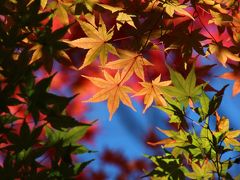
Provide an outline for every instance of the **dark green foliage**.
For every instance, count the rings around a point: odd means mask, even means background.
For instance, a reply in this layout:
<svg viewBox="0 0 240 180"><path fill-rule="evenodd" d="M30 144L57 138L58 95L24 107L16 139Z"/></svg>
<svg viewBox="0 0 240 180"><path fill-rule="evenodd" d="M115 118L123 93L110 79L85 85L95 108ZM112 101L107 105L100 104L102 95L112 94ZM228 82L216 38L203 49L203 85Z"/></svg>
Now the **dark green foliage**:
<svg viewBox="0 0 240 180"><path fill-rule="evenodd" d="M39 13L40 5L40 0L35 0L29 5L29 1L15 1L5 0L0 3L0 15L4 15L7 19L8 24L0 21L0 86L0 153L2 164L0 167L0 179L32 179L36 180L41 179L74 179L92 160L80 163L75 163L72 155L76 155L90 152L87 148L80 144L78 140L82 139L90 124L81 123L66 113L66 108L69 103L75 96L69 97L60 96L49 92L50 86L55 74L49 76L37 82L34 73L43 66L50 73L52 69L53 60L61 56L54 54L58 51L68 48L67 44L58 40L66 33L70 25L53 32L51 30L53 21L48 19L51 12ZM37 59L31 62L32 53L30 48L37 42L44 45L43 52L49 55L40 57L43 59ZM31 39L31 35L37 37L30 42L24 42L25 38ZM48 20L46 27L43 29L42 20ZM18 112L23 113L18 118ZM15 114L10 108L14 108Z"/></svg>

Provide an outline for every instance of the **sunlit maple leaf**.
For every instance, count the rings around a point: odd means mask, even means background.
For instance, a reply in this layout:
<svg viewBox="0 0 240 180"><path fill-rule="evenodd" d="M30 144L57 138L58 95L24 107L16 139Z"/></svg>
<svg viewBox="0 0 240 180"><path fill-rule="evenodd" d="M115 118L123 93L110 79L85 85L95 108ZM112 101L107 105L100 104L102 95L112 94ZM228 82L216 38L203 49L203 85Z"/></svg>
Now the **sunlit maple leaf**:
<svg viewBox="0 0 240 180"><path fill-rule="evenodd" d="M220 63L225 67L226 67L227 60L230 59L234 61L240 62L238 61L240 61L240 57L239 57L231 52L231 51L226 48L222 46L220 46L216 44L210 44L209 47L208 52L209 50L210 54L212 54L216 55L217 58Z"/></svg>
<svg viewBox="0 0 240 180"><path fill-rule="evenodd" d="M100 91L96 93L93 97L85 101L86 102L100 102L106 100L107 100L108 104L108 110L110 114L110 120L111 120L113 115L119 106L120 101L131 108L135 111L136 111L132 104L132 103L128 95L128 93L132 93L134 92L130 87L126 86L123 85L121 77L119 72L116 73L114 77L113 77L108 73L104 70L104 75L105 79L97 78L96 77L82 76L88 79L95 85L101 89Z"/></svg>
<svg viewBox="0 0 240 180"><path fill-rule="evenodd" d="M79 68L81 69L89 65L99 56L100 58L101 65L105 65L107 61L108 55L109 52L113 54L117 55L117 51L113 45L107 42L112 39L113 33L113 28L111 28L108 32L105 25L101 17L100 18L99 23L99 27L93 27L96 25L85 22L80 22L81 27L85 33L88 37L86 37L78 39L68 42L71 46L85 49L89 49L85 57L85 59L83 65Z"/></svg>
<svg viewBox="0 0 240 180"><path fill-rule="evenodd" d="M119 12L119 13L116 19L117 21L117 29L120 30L120 28L121 28L123 24L127 23L128 24L136 29L137 29L132 18L133 17L135 17L135 15L130 15L126 13L122 12Z"/></svg>
<svg viewBox="0 0 240 180"><path fill-rule="evenodd" d="M225 135L225 136L224 140L223 140L226 146L229 147L231 145L236 146L240 146L240 142L236 139L239 135L240 137L240 130L236 130L230 131L229 128L229 119L227 119L227 118L223 116L220 120L218 124L217 123L217 128L220 133L224 133ZM214 133L216 133L215 131Z"/></svg>
<svg viewBox="0 0 240 180"><path fill-rule="evenodd" d="M192 107L194 102L197 101L198 98L201 93L204 86L204 84L196 85L196 76L194 68L194 66L191 70L185 80L184 78L181 74L169 67L170 75L172 82L172 84L175 86L168 86L164 87L161 89L163 94L167 96L174 97L186 107L189 105Z"/></svg>
<svg viewBox="0 0 240 180"><path fill-rule="evenodd" d="M144 80L144 71L143 66L146 65L154 65L144 58L142 54L138 54L138 53L125 50L118 50L118 52L120 55L120 59L107 63L104 67L112 69L122 69L121 77L123 80L124 81L128 80L132 75L134 73L140 78L143 80Z"/></svg>
<svg viewBox="0 0 240 180"><path fill-rule="evenodd" d="M190 18L194 20L194 19L190 13L184 9L188 7L186 5L182 5L174 3L164 3L163 6L164 7L166 12L169 16L173 17L174 12L176 12L181 15L190 17Z"/></svg>
<svg viewBox="0 0 240 180"><path fill-rule="evenodd" d="M165 100L162 95L161 88L161 87L170 85L171 83L171 81L164 81L160 82L161 78L161 75L158 76L158 77L151 82L140 82L140 83L143 87L140 91L135 94L134 96L140 96L144 95L144 101L145 107L143 111L144 112L150 107L154 100L155 100L156 104L162 106L166 106L167 104Z"/></svg>
<svg viewBox="0 0 240 180"><path fill-rule="evenodd" d="M184 9L188 7L187 6L183 4L179 4L179 2L177 1L164 1L158 0L154 0L150 2L145 10L147 12L152 10L153 9L157 9L161 11L163 7L165 11L170 17L173 17L174 13L176 13L182 16L187 16L192 19L194 20L194 19L191 14L187 11Z"/></svg>
<svg viewBox="0 0 240 180"><path fill-rule="evenodd" d="M213 172L212 172L215 168L214 169L214 164L210 161L204 161L203 165L201 166L200 166L197 164L193 162L192 161L191 165L193 172L185 172L185 175L190 178L193 179L202 179L204 176L204 179L211 179L213 176Z"/></svg>
<svg viewBox="0 0 240 180"><path fill-rule="evenodd" d="M229 72L225 73L218 77L225 79L232 80L234 80L234 84L232 90L232 95L234 96L238 94L239 92L240 94L240 73L238 72Z"/></svg>
<svg viewBox="0 0 240 180"><path fill-rule="evenodd" d="M178 146L185 146L189 145L187 136L189 135L188 133L182 130L178 131L169 130L165 130L158 128L157 129L168 137L168 138L160 140L160 141L153 143L149 142L147 143L154 146L157 145L162 145L166 148L170 148Z"/></svg>

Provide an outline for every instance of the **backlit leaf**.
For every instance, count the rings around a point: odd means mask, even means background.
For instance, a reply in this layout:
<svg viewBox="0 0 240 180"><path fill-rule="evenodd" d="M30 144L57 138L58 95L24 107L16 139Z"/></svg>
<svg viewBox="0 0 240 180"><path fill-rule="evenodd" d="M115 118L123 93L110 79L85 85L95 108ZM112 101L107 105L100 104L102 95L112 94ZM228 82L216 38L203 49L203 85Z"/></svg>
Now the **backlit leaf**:
<svg viewBox="0 0 240 180"><path fill-rule="evenodd" d="M167 4L169 3L164 3L163 6L164 7L167 14L171 17L173 17L174 12L176 12L181 15L187 16L194 20L194 19L190 13L185 10L185 8L188 6L176 4L175 3L171 3Z"/></svg>
<svg viewBox="0 0 240 180"><path fill-rule="evenodd" d="M92 24L80 21L81 28L82 28L85 33L88 37L86 37L78 39L72 41L68 41L68 42L72 47L76 47L85 49L89 49L85 57L83 64L80 68L81 69L89 65L99 56L100 58L101 65L105 65L107 61L107 56L109 52L113 54L117 55L117 51L113 45L107 42L112 39L113 33L112 29L111 28L108 32L102 18L100 18L99 25L100 26L96 29Z"/></svg>
<svg viewBox="0 0 240 180"><path fill-rule="evenodd" d="M157 105L162 106L166 106L167 104L165 100L162 95L161 88L161 87L170 85L171 83L171 81L164 81L160 82L161 78L160 74L156 79L152 80L152 82L140 82L143 88L133 96L140 96L144 95L144 101L145 107L143 111L144 112L152 105L153 101L155 101Z"/></svg>
<svg viewBox="0 0 240 180"><path fill-rule="evenodd" d="M222 46L220 46L216 44L210 44L209 47L209 52L212 54L216 55L217 60L225 67L226 67L227 60L229 59L233 61L239 62L240 61L240 57L234 54L229 50L226 48Z"/></svg>
<svg viewBox="0 0 240 180"><path fill-rule="evenodd" d="M136 29L136 27L132 18L133 16L134 18L134 15L130 15L122 12L120 12L117 17L116 19L117 21L117 29L120 30L120 28L121 28L123 24L127 23L128 24Z"/></svg>
<svg viewBox="0 0 240 180"><path fill-rule="evenodd" d="M100 102L106 100L107 100L108 106L108 110L110 114L110 120L111 120L113 115L119 106L120 101L131 108L135 111L136 111L132 104L132 103L127 93L131 93L135 92L129 87L122 84L122 80L120 75L118 71L113 78L108 72L104 71L104 75L105 79L98 78L86 76L82 76L90 80L92 83L101 88L102 89L93 96L93 97L86 101L84 102Z"/></svg>
<svg viewBox="0 0 240 180"><path fill-rule="evenodd" d="M103 67L113 69L122 69L122 71L121 75L124 81L127 81L132 75L134 72L140 79L144 80L144 70L143 66L150 65L154 65L148 61L148 60L144 58L142 54L137 53L125 50L120 50L119 48L118 52L120 55L120 59L108 63Z"/></svg>

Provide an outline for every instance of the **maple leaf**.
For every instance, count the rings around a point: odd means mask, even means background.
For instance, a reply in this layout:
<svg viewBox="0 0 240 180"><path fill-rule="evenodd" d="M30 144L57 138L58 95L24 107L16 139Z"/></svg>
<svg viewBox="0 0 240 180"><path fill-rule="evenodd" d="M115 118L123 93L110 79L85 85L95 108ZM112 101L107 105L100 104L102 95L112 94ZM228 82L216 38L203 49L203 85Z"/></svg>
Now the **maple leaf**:
<svg viewBox="0 0 240 180"><path fill-rule="evenodd" d="M164 144L165 149L166 148L170 148L178 146L185 146L189 145L187 136L190 134L188 133L187 132L182 130L178 131L168 130L164 130L160 128L157 128L157 129L168 137L169 138L164 139L154 143L149 143L152 145Z"/></svg>
<svg viewBox="0 0 240 180"><path fill-rule="evenodd" d="M192 106L193 104L198 98L201 93L204 86L203 84L197 85L196 84L196 77L194 67L191 70L188 75L186 79L179 73L173 70L172 68L168 67L170 72L170 76L172 81L172 84L175 86L170 86L164 87L161 89L164 94L164 95L177 98L178 101L182 103L183 103L184 107L187 107L188 105Z"/></svg>
<svg viewBox="0 0 240 180"><path fill-rule="evenodd" d="M223 116L220 120L217 125L217 128L220 133L224 133L225 135L225 136L224 140L223 140L226 146L229 147L231 145L236 146L240 146L240 142L236 139L239 135L240 137L240 130L237 130L229 131L229 119L227 119L227 118ZM215 134L219 132L214 132Z"/></svg>
<svg viewBox="0 0 240 180"><path fill-rule="evenodd" d="M167 14L171 17L173 17L174 12L177 12L178 14L187 16L194 20L194 19L190 13L189 13L185 10L183 10L187 7L186 5L182 5L175 3L164 3L163 6L164 7Z"/></svg>
<svg viewBox="0 0 240 180"><path fill-rule="evenodd" d="M118 55L118 54L114 46L113 45L107 42L112 38L113 34L113 28L111 28L108 32L105 25L101 17L100 16L99 24L99 28L95 27L95 24L91 24L86 22L80 22L80 25L83 30L88 37L86 37L78 39L71 41L68 42L71 46L85 49L89 49L85 57L85 59L83 65L79 68L81 69L89 65L99 56L100 58L101 65L105 65L107 61L107 56L109 52L113 54Z"/></svg>
<svg viewBox="0 0 240 180"><path fill-rule="evenodd" d="M235 71L233 72L229 72L225 73L218 77L225 79L232 80L234 80L234 84L232 90L232 95L234 96L238 94L239 92L240 94L240 73Z"/></svg>
<svg viewBox="0 0 240 180"><path fill-rule="evenodd" d="M143 66L146 65L154 65L151 63L142 56L142 54L125 50L118 50L118 52L120 55L120 59L116 60L112 62L107 63L104 67L112 69L122 69L121 78L125 81L129 79L132 75L134 72L140 79L144 80L144 71Z"/></svg>
<svg viewBox="0 0 240 180"><path fill-rule="evenodd" d="M200 166L197 164L193 162L192 161L191 165L193 172L185 172L185 175L190 178L193 179L202 179L204 176L204 179L211 179L213 176L213 172L211 171L215 170L213 163L212 163L209 161L204 161L203 165L201 166Z"/></svg>
<svg viewBox="0 0 240 180"><path fill-rule="evenodd" d="M123 8L119 7L114 7L109 5L103 4L97 4L103 8L108 10L112 12L113 13L118 13L116 20L117 22L117 29L120 30L120 28L121 28L123 24L127 23L128 24L136 29L137 29L132 18L133 17L135 17L135 15L130 15L126 13L122 12L125 10Z"/></svg>
<svg viewBox="0 0 240 180"><path fill-rule="evenodd" d="M171 83L171 81L164 81L160 82L161 78L161 75L160 75L151 82L140 82L140 83L143 87L140 91L135 94L134 96L140 96L144 95L144 101L145 107L143 111L143 113L150 107L154 100L155 100L156 104L162 106L166 106L167 104L165 100L162 96L161 87L170 85Z"/></svg>
<svg viewBox="0 0 240 180"><path fill-rule="evenodd" d="M52 69L54 59L61 63L70 66L72 63L71 59L65 51L69 48L69 45L61 39L64 35L70 26L70 25L58 29L53 32L49 32L51 31L50 27L47 32L43 31L40 31L38 35L39 37L38 41L34 43L33 47L29 50L34 52L33 53L29 64L31 64L35 62L36 61L42 61L43 64L48 73L50 73ZM44 26L48 27L52 26L52 22L51 20Z"/></svg>
<svg viewBox="0 0 240 180"><path fill-rule="evenodd" d="M212 54L215 54L219 62L225 67L226 67L227 60L230 59L234 61L240 62L238 61L240 61L240 57L239 57L231 52L231 51L224 47L216 44L210 44L209 47L208 51ZM209 55L208 53L207 55Z"/></svg>
<svg viewBox="0 0 240 180"><path fill-rule="evenodd" d="M96 77L82 76L90 80L93 84L102 89L98 92L91 98L85 101L86 102L100 102L106 100L107 100L108 104L108 110L110 114L110 120L111 120L113 115L119 106L120 101L131 108L135 111L136 111L132 104L132 103L128 95L128 93L132 93L134 92L130 87L126 86L123 85L121 77L119 72L116 73L114 77L113 77L108 73L104 70L104 75L105 79L97 78Z"/></svg>
<svg viewBox="0 0 240 180"><path fill-rule="evenodd" d="M153 9L157 9L161 11L162 11L162 7L163 7L166 13L171 17L173 17L174 13L178 13L178 14L183 16L187 16L192 19L194 20L194 19L190 13L189 13L185 10L183 9L187 8L187 6L183 4L179 4L179 2L177 1L173 1L171 2L158 0L154 0L150 2L147 7L144 11L147 12L151 11Z"/></svg>
<svg viewBox="0 0 240 180"><path fill-rule="evenodd" d="M131 15L121 12L120 11L116 19L117 21L117 29L120 30L120 28L121 28L123 24L127 23L128 24L136 29L137 29L133 21L132 17L135 17L135 15Z"/></svg>

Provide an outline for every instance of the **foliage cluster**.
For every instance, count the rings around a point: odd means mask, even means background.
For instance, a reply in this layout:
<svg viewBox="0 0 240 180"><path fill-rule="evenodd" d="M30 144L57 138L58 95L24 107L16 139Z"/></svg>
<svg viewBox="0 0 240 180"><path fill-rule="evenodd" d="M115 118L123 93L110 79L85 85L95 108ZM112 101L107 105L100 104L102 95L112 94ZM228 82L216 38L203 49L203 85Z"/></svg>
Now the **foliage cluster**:
<svg viewBox="0 0 240 180"><path fill-rule="evenodd" d="M0 93L1 127L1 151L4 161L0 173L12 176L7 178L31 177L60 178L75 177L90 161L79 164L74 163L71 155L89 152L85 147L77 143L83 136L89 125L80 122L68 115L65 109L69 102L75 97L64 97L51 93L48 89L54 76L52 72L53 65L56 61L66 67L83 73L83 77L92 82L100 90L84 102L97 102L106 101L111 120L121 102L135 111L131 98L141 96L145 105L144 112L155 103L158 108L169 115L169 123L174 126L175 130L158 130L168 137L156 143L148 143L154 145L162 145L165 154L157 156L148 156L156 165L155 169L147 175L153 178L172 179L182 179L186 177L191 179L214 178L234 179L228 171L235 164L239 164L239 155L228 159L222 158L229 152L239 152L239 140L240 130L231 130L228 119L224 116L220 117L218 111L226 86L219 90L214 89L206 80L215 66L221 66L234 71L221 74L221 78L234 80L233 95L240 93L239 82L239 64L240 58L239 11L240 5L237 0L156 0L149 1L130 0L115 1L81 0L4 0L0 6L0 39L1 43L0 50L1 89ZM36 77L37 72L43 68L50 76L38 81ZM162 55L155 61L149 58L150 54L157 51ZM103 77L96 77L86 71L89 67L96 71ZM49 158L51 163L46 166L40 162L45 157ZM74 61L76 50L78 58L82 58L84 62ZM57 24L59 28L54 29L53 24ZM214 91L213 96L206 91ZM20 130L16 127L20 123ZM153 68L162 67L157 70ZM21 116L16 115L22 112Z"/></svg>
<svg viewBox="0 0 240 180"><path fill-rule="evenodd" d="M61 179L72 178L79 175L83 168L93 160L80 163L74 160L74 155L90 152L89 150L78 142L85 134L90 124L81 123L66 113L65 109L69 103L74 97L68 97L60 96L50 92L49 88L53 79L55 74L45 78L37 79L37 71L38 73L43 65L50 74L53 61L64 55L64 49L69 46L60 40L69 28L64 27L52 32L52 19L48 19L52 12L41 12L40 1L27 2L29 1L10 1L6 0L1 2L0 9L0 42L1 40L0 49L0 73L1 77L0 84L0 145L0 154L1 158L0 175L1 179ZM31 62L35 56L32 52L38 42L44 44L41 52L43 61L35 62ZM46 19L48 20L46 24L41 23Z"/></svg>

